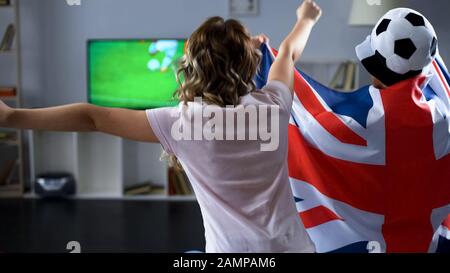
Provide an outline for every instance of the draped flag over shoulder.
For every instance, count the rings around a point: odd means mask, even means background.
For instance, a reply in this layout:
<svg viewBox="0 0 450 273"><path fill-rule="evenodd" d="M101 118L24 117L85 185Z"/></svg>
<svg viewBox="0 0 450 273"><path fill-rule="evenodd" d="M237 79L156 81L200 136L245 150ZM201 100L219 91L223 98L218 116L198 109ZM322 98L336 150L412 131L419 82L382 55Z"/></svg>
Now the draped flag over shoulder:
<svg viewBox="0 0 450 273"><path fill-rule="evenodd" d="M435 252L447 249L450 241L450 218L446 220L450 212L450 118L450 77L442 59L437 57L428 76L422 76L401 82L381 91L369 85L350 93L342 93L323 86L302 72L295 70L294 100L289 128L289 173L291 186L299 214L318 252L367 252L370 247L378 247L381 252ZM269 69L277 52L262 44L263 60L256 79L259 89L266 84Z"/></svg>

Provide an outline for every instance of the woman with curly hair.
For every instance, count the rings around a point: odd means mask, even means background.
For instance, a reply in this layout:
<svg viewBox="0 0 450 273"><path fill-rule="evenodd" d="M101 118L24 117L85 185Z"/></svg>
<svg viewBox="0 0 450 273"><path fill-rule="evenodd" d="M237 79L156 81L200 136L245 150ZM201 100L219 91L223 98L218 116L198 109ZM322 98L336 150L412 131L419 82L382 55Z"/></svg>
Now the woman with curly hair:
<svg viewBox="0 0 450 273"><path fill-rule="evenodd" d="M266 38L261 36L252 39L245 27L235 20L225 20L219 17L210 18L199 27L188 40L185 54L179 69L180 86L177 92L180 103L177 107L160 108L143 111L99 107L83 103L40 109L13 109L0 102L0 126L41 130L64 131L98 131L134 140L146 142L159 142L170 156L175 157L185 170L191 182L202 212L205 230L207 252L314 252L315 248L298 217L288 180L287 157L287 137L290 109L292 105L293 73L294 62L301 56L313 27L321 15L321 10L312 0L306 0L297 10L298 19L293 29L280 46L279 54L271 69L268 84L260 90L256 89L253 81L260 61L259 43L265 42ZM254 137L254 131L262 132L254 121L259 119L270 120L271 132L277 132L279 139L276 146L263 152L262 145L267 139L261 135L259 139ZM215 138L204 136L203 131L208 125ZM243 113L240 117L249 116L250 121L242 122L232 119ZM193 133L192 137L180 138L180 131ZM198 126L195 118L200 112L202 125ZM225 120L227 129L218 127ZM266 107L264 112L251 110ZM211 111L214 115L204 115L205 111ZM215 118L214 126L209 122ZM229 137L220 137L221 133Z"/></svg>

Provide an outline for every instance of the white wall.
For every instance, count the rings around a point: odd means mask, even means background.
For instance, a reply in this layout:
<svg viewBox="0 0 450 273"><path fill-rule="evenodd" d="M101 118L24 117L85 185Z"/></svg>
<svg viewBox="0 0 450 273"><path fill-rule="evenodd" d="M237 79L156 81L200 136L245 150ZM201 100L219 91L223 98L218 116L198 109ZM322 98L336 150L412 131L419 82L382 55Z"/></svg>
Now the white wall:
<svg viewBox="0 0 450 273"><path fill-rule="evenodd" d="M93 38L185 37L186 37L206 18L213 15L228 16L228 0L82 0L82 5L78 7L70 7L62 0L22 0L22 31L24 101L27 106L47 106L86 101L86 40ZM303 57L308 60L347 59L355 59L354 46L362 41L371 30L367 27L350 27L347 22L350 10L351 0L318 0L324 11L324 16L312 34L310 43ZM264 32L271 37L273 47L277 46L288 31L295 20L295 10L300 0L261 0L259 17L238 18L254 33ZM424 13L435 26L439 38L442 56L450 61L450 25L447 13L450 9L450 0L409 0L410 7L415 8ZM159 153L159 147L147 148L149 152ZM139 157L141 162L145 159L141 153Z"/></svg>
<svg viewBox="0 0 450 273"><path fill-rule="evenodd" d="M40 1L26 1L20 6L21 28L21 36L22 42L21 46L22 62L22 84L24 95L22 99L25 106L41 105L43 103L45 96L42 91L45 90L44 81L44 73L43 52L44 40L42 36L42 31L44 27L43 22L43 7L40 3Z"/></svg>

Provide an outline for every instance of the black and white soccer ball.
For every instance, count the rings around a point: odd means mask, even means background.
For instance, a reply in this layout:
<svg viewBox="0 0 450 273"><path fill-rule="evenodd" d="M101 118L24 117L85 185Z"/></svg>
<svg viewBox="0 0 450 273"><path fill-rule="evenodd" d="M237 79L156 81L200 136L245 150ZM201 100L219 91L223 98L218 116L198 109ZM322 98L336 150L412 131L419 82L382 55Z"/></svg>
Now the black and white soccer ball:
<svg viewBox="0 0 450 273"><path fill-rule="evenodd" d="M363 43L356 47L357 56L368 71L371 74L385 84L389 86L401 81L421 74L432 62L438 51L438 40L434 29L430 22L420 13L411 9L405 8L398 8L390 11L382 17L376 25L371 34Z"/></svg>

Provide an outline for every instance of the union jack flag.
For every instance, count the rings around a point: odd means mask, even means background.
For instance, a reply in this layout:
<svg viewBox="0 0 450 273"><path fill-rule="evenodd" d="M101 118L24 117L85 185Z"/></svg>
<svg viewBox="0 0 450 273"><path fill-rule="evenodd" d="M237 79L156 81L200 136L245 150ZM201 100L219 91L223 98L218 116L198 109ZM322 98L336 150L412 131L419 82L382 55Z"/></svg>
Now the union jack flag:
<svg viewBox="0 0 450 273"><path fill-rule="evenodd" d="M450 77L442 59L438 56L433 62L429 73L400 83L383 90L368 85L350 93L338 92L322 85L301 71L295 71L294 100L289 128L289 154L288 158L290 182L298 212L318 252L368 252L368 242L377 242L380 252L434 252L448 249L450 238L450 218L446 219L450 212L450 103ZM255 82L261 88L266 82L269 69L277 52L262 44L263 60Z"/></svg>

